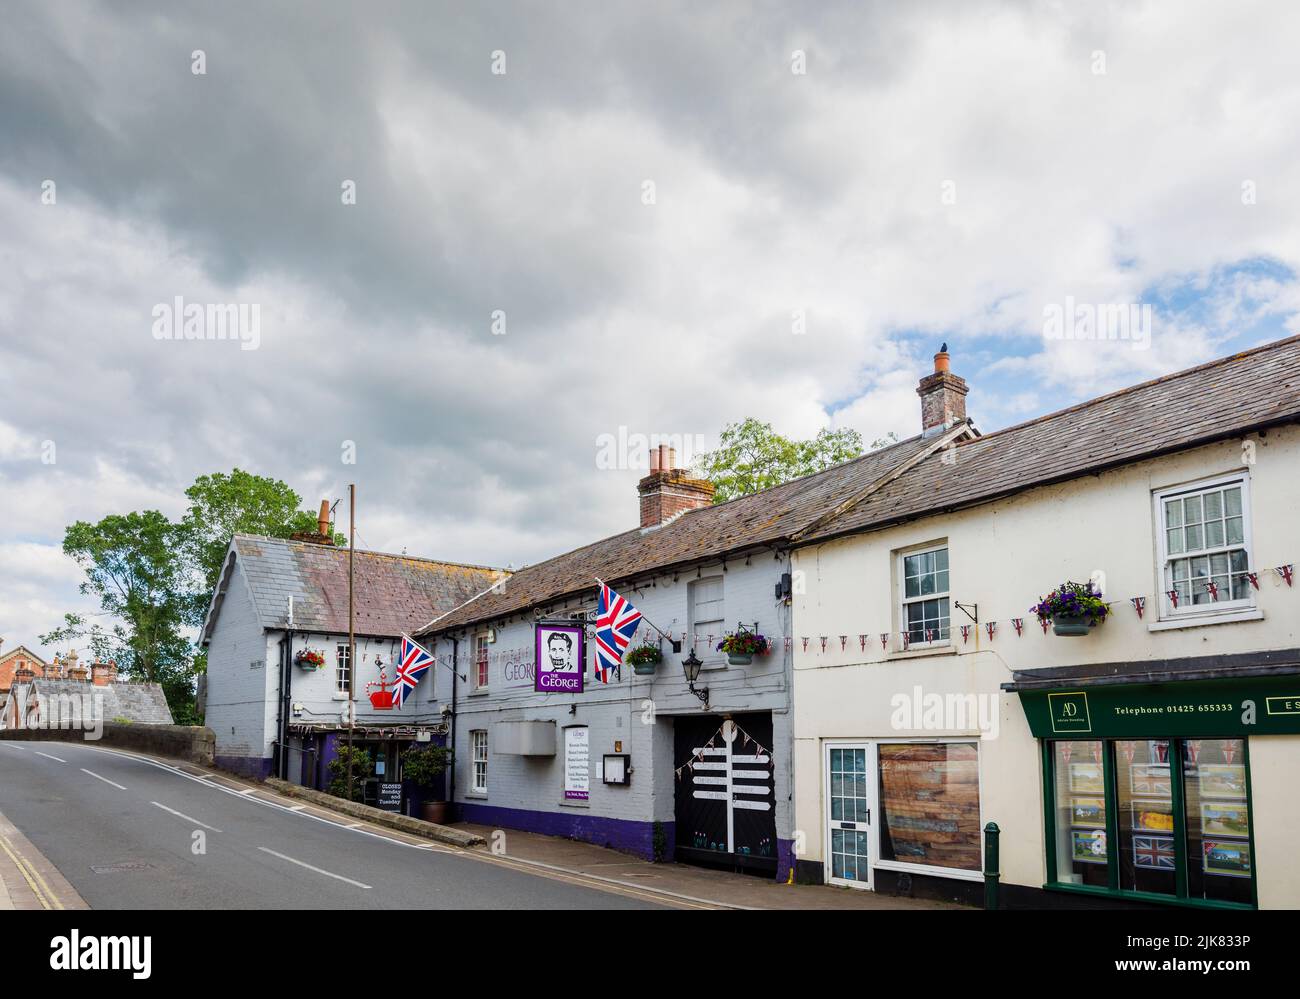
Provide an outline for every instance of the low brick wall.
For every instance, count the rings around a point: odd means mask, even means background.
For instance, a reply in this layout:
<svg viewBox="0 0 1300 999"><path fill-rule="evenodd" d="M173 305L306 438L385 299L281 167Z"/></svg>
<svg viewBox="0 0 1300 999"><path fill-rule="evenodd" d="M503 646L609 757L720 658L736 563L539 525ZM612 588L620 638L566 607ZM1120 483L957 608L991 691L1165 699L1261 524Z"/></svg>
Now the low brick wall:
<svg viewBox="0 0 1300 999"><path fill-rule="evenodd" d="M213 764L215 748L215 736L212 730L204 727L189 726L104 723L100 739L86 739L87 733L79 729L0 729L0 739L16 741L43 741L86 742L176 759L203 765Z"/></svg>
<svg viewBox="0 0 1300 999"><path fill-rule="evenodd" d="M486 841L479 835L417 819L337 797L324 792L294 784L275 778L268 778L264 783L278 793L310 802L340 813L386 827L457 846L468 847L483 845Z"/></svg>

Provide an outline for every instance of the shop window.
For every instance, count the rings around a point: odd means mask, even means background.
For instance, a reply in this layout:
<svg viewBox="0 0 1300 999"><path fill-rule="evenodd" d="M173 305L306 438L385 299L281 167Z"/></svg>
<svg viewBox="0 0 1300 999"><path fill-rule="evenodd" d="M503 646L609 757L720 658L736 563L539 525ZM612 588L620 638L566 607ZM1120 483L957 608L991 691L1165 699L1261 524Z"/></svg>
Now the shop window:
<svg viewBox="0 0 1300 999"><path fill-rule="evenodd" d="M1254 903L1253 866L1246 745L1243 739L1054 740L1047 756L1054 799L1047 818L1055 862L1049 878L1056 885L1091 888L1119 894L1249 905Z"/></svg>
<svg viewBox="0 0 1300 999"><path fill-rule="evenodd" d="M475 730L470 732L472 752L472 789L474 793L487 794L488 738L487 730Z"/></svg>
<svg viewBox="0 0 1300 999"><path fill-rule="evenodd" d="M946 545L928 550L902 554L900 558L901 610L902 631L906 632L909 647L945 644L949 641L950 620L949 605L949 554Z"/></svg>
<svg viewBox="0 0 1300 999"><path fill-rule="evenodd" d="M905 744L881 744L878 748L880 792L880 859L977 873L982 867L978 758L977 745L970 743L909 743Z"/></svg>

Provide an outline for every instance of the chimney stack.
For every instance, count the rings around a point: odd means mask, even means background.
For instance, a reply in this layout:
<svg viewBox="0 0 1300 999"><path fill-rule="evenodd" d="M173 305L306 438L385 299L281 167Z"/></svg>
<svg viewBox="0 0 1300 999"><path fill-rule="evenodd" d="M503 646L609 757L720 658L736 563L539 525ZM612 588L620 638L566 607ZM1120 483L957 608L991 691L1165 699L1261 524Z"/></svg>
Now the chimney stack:
<svg viewBox="0 0 1300 999"><path fill-rule="evenodd" d="M93 662L91 669L91 678L94 686L105 686L115 681L117 670L115 661L107 662Z"/></svg>
<svg viewBox="0 0 1300 999"><path fill-rule="evenodd" d="M650 473L637 484L640 503L640 525L642 529L657 527L687 511L707 507L713 503L714 487L708 480L691 477L689 470L674 467L676 462L675 449L666 444L650 448Z"/></svg>
<svg viewBox="0 0 1300 999"><path fill-rule="evenodd" d="M945 342L939 352L934 355L934 372L920 381L917 392L921 400L923 435L928 438L967 420L965 398L969 390L966 381L950 372L950 357Z"/></svg>
<svg viewBox="0 0 1300 999"><path fill-rule="evenodd" d="M333 536L330 530L330 505L328 499L323 499L320 506L316 532L305 531L301 532L293 532L290 536L290 540L321 545L333 545Z"/></svg>

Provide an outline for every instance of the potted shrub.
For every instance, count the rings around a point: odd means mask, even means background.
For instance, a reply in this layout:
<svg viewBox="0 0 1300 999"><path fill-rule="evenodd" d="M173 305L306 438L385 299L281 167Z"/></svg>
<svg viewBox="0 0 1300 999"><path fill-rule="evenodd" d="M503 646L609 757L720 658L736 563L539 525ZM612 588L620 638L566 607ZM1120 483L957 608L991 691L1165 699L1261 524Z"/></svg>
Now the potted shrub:
<svg viewBox="0 0 1300 999"><path fill-rule="evenodd" d="M318 670L324 667L325 661L324 653L309 649L304 649L297 652L294 659L295 664L306 670Z"/></svg>
<svg viewBox="0 0 1300 999"><path fill-rule="evenodd" d="M1101 593L1093 588L1092 583L1065 582L1061 584L1031 609L1041 620L1052 620L1054 633L1059 636L1086 636L1091 628L1104 621L1108 613L1108 607L1101 597Z"/></svg>
<svg viewBox="0 0 1300 999"><path fill-rule="evenodd" d="M717 650L727 653L729 665L749 665L755 655L765 655L771 650L766 637L744 630L727 636L717 645Z"/></svg>
<svg viewBox="0 0 1300 999"><path fill-rule="evenodd" d="M442 775L452 763L453 751L443 746L428 745L412 747L402 754L403 777L411 782L424 793L440 793ZM421 800L420 817L426 821L440 824L446 822L449 805L445 800Z"/></svg>
<svg viewBox="0 0 1300 999"><path fill-rule="evenodd" d="M655 644L647 643L634 649L627 654L625 661L632 667L636 675L650 675L655 673L658 664L662 662L663 656L661 649Z"/></svg>

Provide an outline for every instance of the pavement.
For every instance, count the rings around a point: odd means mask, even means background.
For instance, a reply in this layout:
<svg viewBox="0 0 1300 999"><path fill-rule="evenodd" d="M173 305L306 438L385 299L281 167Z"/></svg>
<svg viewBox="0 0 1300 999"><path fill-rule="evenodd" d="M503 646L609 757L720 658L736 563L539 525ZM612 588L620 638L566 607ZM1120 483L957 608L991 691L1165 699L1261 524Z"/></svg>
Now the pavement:
<svg viewBox="0 0 1300 999"><path fill-rule="evenodd" d="M674 863L654 863L610 849L578 841L470 823L454 823L452 827L481 835L489 845L477 849L490 852L495 841L506 857L575 872L621 885L637 886L692 900L706 900L719 907L754 909L843 910L971 909L946 902L896 897L847 887L786 884L764 877Z"/></svg>
<svg viewBox="0 0 1300 999"><path fill-rule="evenodd" d="M839 910L962 908L945 903L898 898L845 888L777 884L769 879L672 863L655 864L602 847L553 837L468 824L452 827L481 835L488 845L467 850L374 824L326 807L281 795L264 785L211 768L78 742L28 742L4 740L0 742L0 909L79 908L138 909L443 909L787 909Z"/></svg>

